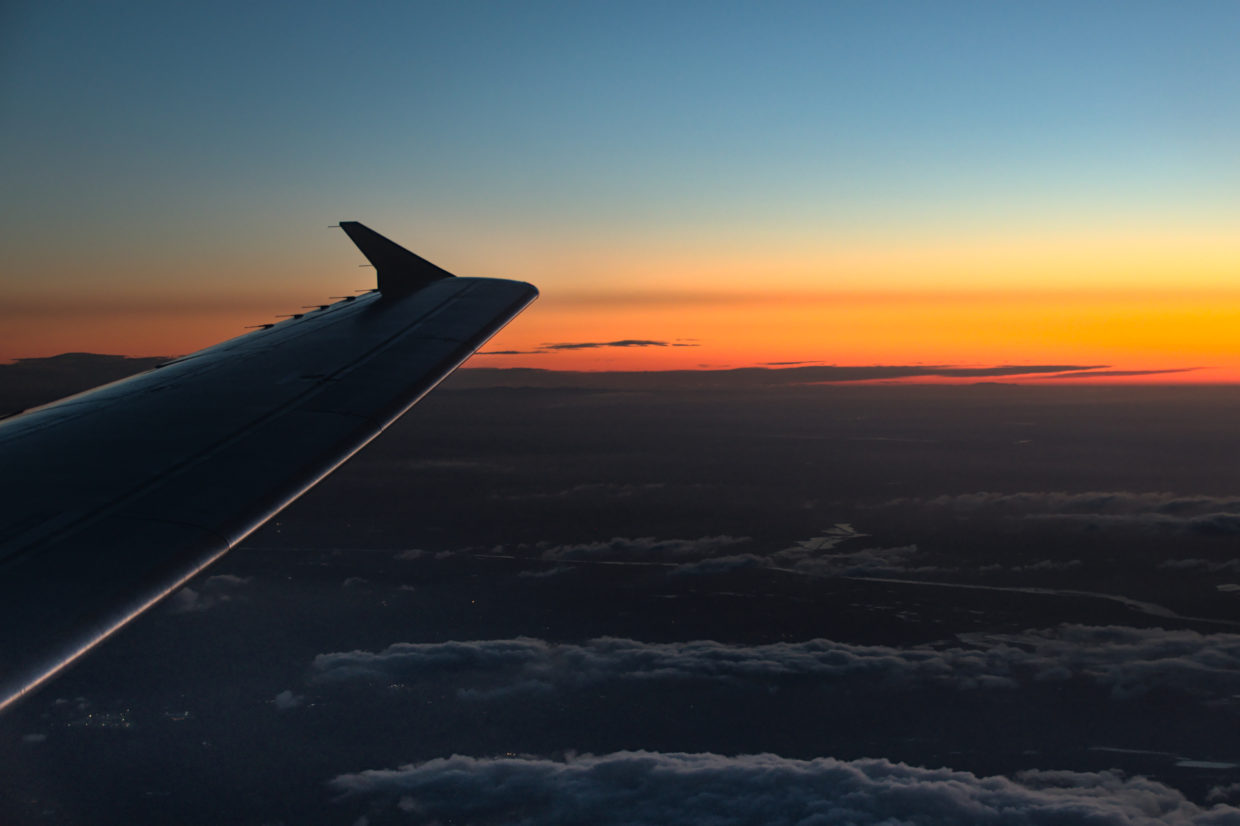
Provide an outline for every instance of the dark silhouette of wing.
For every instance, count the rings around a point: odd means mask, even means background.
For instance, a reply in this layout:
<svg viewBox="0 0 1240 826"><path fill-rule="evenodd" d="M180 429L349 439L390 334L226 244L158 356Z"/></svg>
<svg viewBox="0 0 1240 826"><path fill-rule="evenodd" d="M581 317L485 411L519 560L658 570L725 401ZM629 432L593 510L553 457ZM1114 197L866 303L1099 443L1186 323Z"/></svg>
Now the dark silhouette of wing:
<svg viewBox="0 0 1240 826"><path fill-rule="evenodd" d="M162 365L148 372L0 421L0 709L29 692L214 561L377 436L539 295L532 285L510 280L455 277L354 221L340 224L378 270L380 290L325 306Z"/></svg>

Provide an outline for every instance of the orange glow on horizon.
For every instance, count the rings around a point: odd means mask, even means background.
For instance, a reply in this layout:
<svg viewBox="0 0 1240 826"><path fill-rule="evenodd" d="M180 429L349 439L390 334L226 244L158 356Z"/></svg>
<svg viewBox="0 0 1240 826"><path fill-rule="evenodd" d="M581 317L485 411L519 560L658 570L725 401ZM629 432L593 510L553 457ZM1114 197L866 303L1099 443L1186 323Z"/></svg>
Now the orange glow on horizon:
<svg viewBox="0 0 1240 826"><path fill-rule="evenodd" d="M570 293L545 295L469 361L472 367L525 367L574 371L716 369L808 363L843 366L916 365L975 367L1014 365L1093 366L1123 374L1057 380L1118 383L1227 383L1240 381L1240 291L1175 292L1171 290L1119 293L1095 289L1076 291L812 292L797 290L689 295L681 293ZM292 302L256 301L238 310L182 305L171 313L157 311L156 302L121 313L79 311L61 325L33 314L7 318L4 358L39 357L77 350L135 355L180 355L244 333L246 325L271 321ZM1004 381L1053 382L1056 378L1003 376ZM926 377L899 381L960 382L966 379Z"/></svg>
<svg viewBox="0 0 1240 826"><path fill-rule="evenodd" d="M1177 285L1164 276L1170 268L1164 255L1152 256L1148 267L1165 273L1162 280L1121 287L1101 279L1059 279L1035 288L1027 278L981 288L961 277L932 288L906 280L773 279L760 287L728 278L708 282L703 270L657 281L649 277L612 281L596 277L571 282L521 271L503 273L539 284L543 297L468 362L472 367L524 367L574 371L716 369L808 363L838 365L946 365L962 367L1025 365L1102 366L1116 374L1079 378L1003 377L1004 382L1240 383L1240 288L1221 279L1230 265L1221 241L1193 258L1195 277ZM318 278L277 292L272 286L229 294L143 291L136 296L79 293L68 303L27 292L0 309L0 361L81 351L136 355L181 355L244 333L246 327L272 321L324 295ZM940 264L961 263L961 255L942 253ZM938 266L922 261L922 275ZM927 377L916 381L962 381ZM590 284L619 284L605 290ZM1162 248L1147 244L1139 253Z"/></svg>

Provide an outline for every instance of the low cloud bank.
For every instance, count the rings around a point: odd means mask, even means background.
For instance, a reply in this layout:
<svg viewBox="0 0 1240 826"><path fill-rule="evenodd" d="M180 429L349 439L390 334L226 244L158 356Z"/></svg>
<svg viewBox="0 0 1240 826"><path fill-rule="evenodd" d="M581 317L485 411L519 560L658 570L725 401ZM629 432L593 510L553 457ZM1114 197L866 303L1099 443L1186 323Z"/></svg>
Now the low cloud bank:
<svg viewBox="0 0 1240 826"><path fill-rule="evenodd" d="M1010 689L1025 685L1069 680L1104 686L1120 701L1163 689L1194 696L1227 696L1240 693L1240 634L1202 634L1195 631L1068 625L1010 634L970 634L948 644L903 647L855 645L823 639L760 645L731 645L710 640L658 643L604 637L581 644L555 644L533 638L396 644L377 652L357 651L320 654L312 664L319 681L366 679L384 683L432 678L451 672L461 672L478 687L462 689L462 696L480 700L525 691L562 690L617 680L716 680L761 682L781 677L862 678L875 688L895 688L934 684L962 690Z"/></svg>
<svg viewBox="0 0 1240 826"><path fill-rule="evenodd" d="M1026 771L1012 777L981 777L969 772L914 767L881 759L839 760L831 758L796 760L768 754L734 756L638 751L568 757L562 761L531 757L477 758L460 755L387 770L373 770L337 776L328 785L347 799L369 798L376 807L413 823L466 822L477 824L712 824L716 825L761 823L773 826L831 826L835 824L1020 824L1024 826L1080 824L1163 824L1203 826L1240 823L1240 809L1224 805L1204 809L1164 784L1115 772Z"/></svg>

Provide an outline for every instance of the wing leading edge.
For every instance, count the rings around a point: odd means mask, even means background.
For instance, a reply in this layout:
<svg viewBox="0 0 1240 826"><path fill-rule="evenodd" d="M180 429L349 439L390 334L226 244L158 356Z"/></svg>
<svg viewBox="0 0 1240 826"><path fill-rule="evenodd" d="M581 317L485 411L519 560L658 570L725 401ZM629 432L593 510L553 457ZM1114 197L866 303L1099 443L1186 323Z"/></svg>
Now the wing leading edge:
<svg viewBox="0 0 1240 826"><path fill-rule="evenodd" d="M156 369L0 422L0 653L0 710L25 695L213 562L350 457L404 413L539 295L528 283L500 279L455 277L355 221L340 224L378 271L380 290L339 302L175 360Z"/></svg>

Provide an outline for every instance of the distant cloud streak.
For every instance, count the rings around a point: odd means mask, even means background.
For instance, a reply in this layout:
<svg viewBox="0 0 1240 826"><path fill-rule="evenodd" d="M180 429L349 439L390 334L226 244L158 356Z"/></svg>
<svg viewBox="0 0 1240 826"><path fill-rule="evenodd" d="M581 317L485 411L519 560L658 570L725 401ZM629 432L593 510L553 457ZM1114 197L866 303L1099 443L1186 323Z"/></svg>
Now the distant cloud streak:
<svg viewBox="0 0 1240 826"><path fill-rule="evenodd" d="M932 507L943 507L965 511L989 509L1012 512L1093 514L1098 513L1124 514L1155 513L1170 515L1200 514L1218 511L1240 513L1240 497L1224 497L1180 494L1168 492L1097 491L1074 492L1054 491L1025 491L1010 493L982 491L973 493L947 495L922 499L892 499L887 505L919 504Z"/></svg>
<svg viewBox="0 0 1240 826"><path fill-rule="evenodd" d="M1113 528L1172 531L1208 535L1225 535L1240 534L1240 497L1191 496L1161 492L1145 493L1118 491L1092 491L1078 493L1056 492L1023 492L1011 493L981 492L921 499L892 500L887 506L916 504L926 507L949 509L962 512L980 512L1081 527L1086 529Z"/></svg>
<svg viewBox="0 0 1240 826"><path fill-rule="evenodd" d="M683 347L696 347L701 346L689 340L681 339L672 342L658 340L636 339L623 339L603 342L561 342L545 343L533 350L504 350L480 351L480 355L531 355L561 351L569 351L610 348Z"/></svg>
<svg viewBox="0 0 1240 826"><path fill-rule="evenodd" d="M1071 372L1051 375L1040 376L1036 378L1053 379L1067 379L1105 377L1110 378L1171 374L1198 371L1199 367L1140 370L1092 370Z"/></svg>
<svg viewBox="0 0 1240 826"><path fill-rule="evenodd" d="M642 347L693 346L686 344L672 344L666 341L630 339L605 342L573 342L549 343L542 345L545 350L576 350L615 347L619 348Z"/></svg>
<svg viewBox="0 0 1240 826"><path fill-rule="evenodd" d="M557 387L660 390L693 388L756 389L865 382L898 381L922 378L935 379L959 379L1046 378L1104 376L1107 365L999 365L980 367L963 367L951 365L873 365L843 366L802 363L798 366L766 366L719 369L581 372L527 368L466 368L454 383L487 386ZM486 351L492 355L522 355L557 350L576 350L603 347L628 347L697 346L682 343L565 342L533 351Z"/></svg>

